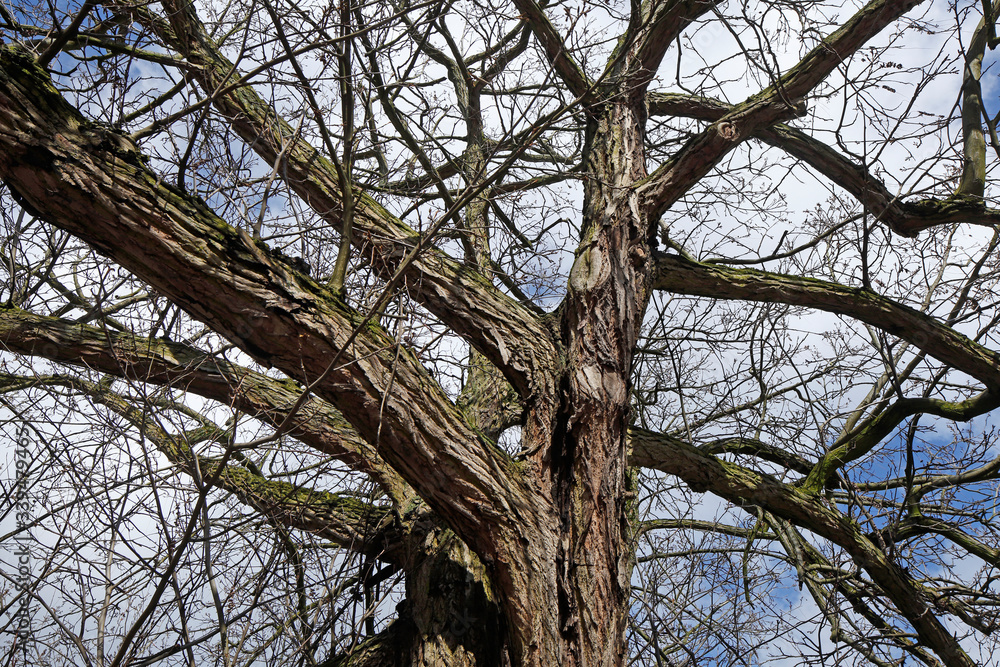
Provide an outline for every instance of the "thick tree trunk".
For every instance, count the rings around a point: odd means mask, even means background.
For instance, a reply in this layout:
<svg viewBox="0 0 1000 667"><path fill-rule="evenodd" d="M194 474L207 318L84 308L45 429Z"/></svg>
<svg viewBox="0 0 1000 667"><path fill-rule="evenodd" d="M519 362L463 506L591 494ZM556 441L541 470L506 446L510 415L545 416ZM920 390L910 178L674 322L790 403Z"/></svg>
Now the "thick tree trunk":
<svg viewBox="0 0 1000 667"><path fill-rule="evenodd" d="M28 209L76 235L146 280L262 361L311 382L320 374L314 390L339 408L363 437L380 443L380 453L478 554L493 583L492 589L507 632L490 620L481 635L458 641L452 628L454 601L444 604L434 596L431 583L470 581L466 619L478 616L487 603L473 599L483 577L461 565L449 574L452 550L441 566L415 566L410 575L414 661L449 664L502 660L503 651L488 638L503 636L515 663L530 665L621 665L632 555L629 543L626 444L632 357L652 278L648 227L633 186L644 177L642 137L645 112L642 102L621 96L590 110L582 238L555 333L563 351L562 365L527 395L529 422L524 434L529 461L515 464L476 435L411 355L390 353L392 341L374 325L359 326L359 315L218 219L204 203L162 184L146 167L133 143L84 120L55 90L26 54L5 50L0 105L8 112L0 130L4 150L0 173ZM322 372L332 358L353 362ZM348 353L347 333L356 331Z"/></svg>
<svg viewBox="0 0 1000 667"><path fill-rule="evenodd" d="M584 195L583 237L571 272L562 327L568 356L563 401L548 462L562 522L559 570L561 591L560 614L564 637L572 642L572 665L621 665L624 657L623 642L627 616L633 550L630 545L628 497L627 433L630 405L632 359L648 297L651 263L647 221L642 214L633 185L646 176L643 141L645 114L644 104L622 101L607 105L591 123Z"/></svg>
<svg viewBox="0 0 1000 667"><path fill-rule="evenodd" d="M641 212L633 185L646 176L642 138L645 119L645 107L623 96L592 110L588 137L582 237L570 275L568 294L559 325L565 355L558 396L545 397L530 406L524 442L541 485L540 493L551 499L552 523L542 528L549 534L528 537L527 560L518 570L531 573L530 587L520 591L511 618L519 621L514 628L522 662L531 665L622 665L633 553L630 542L629 489L626 444L633 354L649 293L651 260L647 221Z"/></svg>
<svg viewBox="0 0 1000 667"><path fill-rule="evenodd" d="M641 141L645 107L622 100L595 111L590 127L582 241L570 277L569 292L560 325L565 354L557 395L540 396L529 406L524 445L539 482L539 498L523 500L536 505L541 521L517 520L518 532L499 537L499 555L490 565L496 579L491 587L478 560L449 531L428 533L428 540L436 542L420 552L440 555L416 559L407 570L407 599L396 622L336 665L400 664L453 666L518 664L538 666L623 665L633 549L630 540L627 440L632 356L650 289L652 269L648 221L641 215L632 186L646 175ZM490 590L500 597L494 603Z"/></svg>

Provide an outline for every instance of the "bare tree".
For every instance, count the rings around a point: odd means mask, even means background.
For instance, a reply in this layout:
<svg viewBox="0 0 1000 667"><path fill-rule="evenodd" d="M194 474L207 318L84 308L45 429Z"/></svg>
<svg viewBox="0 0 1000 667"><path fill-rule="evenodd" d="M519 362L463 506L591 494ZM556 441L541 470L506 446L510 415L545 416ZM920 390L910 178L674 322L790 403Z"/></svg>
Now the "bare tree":
<svg viewBox="0 0 1000 667"><path fill-rule="evenodd" d="M1000 460L989 413L1000 406L995 188L990 178L1000 147L981 77L997 42L993 4L873 0L861 6L769 1L729 5L712 1L554 2L242 0L230 3L89 1L0 5L0 164L5 222L2 396L10 430L33 428L33 519L6 534L35 536L33 585L3 580L5 618L24 600L35 606L32 660L91 665L516 665L895 664L992 664L998 604Z"/></svg>

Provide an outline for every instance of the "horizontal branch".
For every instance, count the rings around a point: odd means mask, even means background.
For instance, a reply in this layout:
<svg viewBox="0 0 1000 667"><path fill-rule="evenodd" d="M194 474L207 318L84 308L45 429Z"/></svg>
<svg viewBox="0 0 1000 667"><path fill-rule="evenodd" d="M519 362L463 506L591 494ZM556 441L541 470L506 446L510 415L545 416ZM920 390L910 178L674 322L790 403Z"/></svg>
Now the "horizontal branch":
<svg viewBox="0 0 1000 667"><path fill-rule="evenodd" d="M362 439L332 404L314 395L298 406L303 387L291 380L273 378L184 344L105 330L11 308L0 307L0 350L99 371L106 375L136 382L172 387L223 403L275 427L283 427L288 434L324 454L330 455L375 479L398 509L397 525L382 525L368 543L386 551L377 557L407 569L420 560L436 556L437 542L426 536L444 528L438 516L418 500L412 488L382 460L375 448ZM6 384L8 389L22 389L50 382L43 378L27 377ZM464 409L486 409L470 397ZM65 380L61 382L78 389L81 381ZM313 507L308 516L322 516L321 508ZM243 479L244 472L235 472L234 484ZM287 525L308 530L308 526L300 523Z"/></svg>
<svg viewBox="0 0 1000 667"><path fill-rule="evenodd" d="M941 535L960 547L970 554L978 557L994 567L1000 567L1000 551L988 545L959 529L953 522L943 521L934 518L922 516L912 516L904 520L896 530L893 536L897 541L903 541L929 533Z"/></svg>
<svg viewBox="0 0 1000 667"><path fill-rule="evenodd" d="M727 454L742 454L780 465L786 469L804 475L809 473L813 466L809 461L795 454L757 439L742 437L728 437L715 440L699 446L700 451L710 455ZM629 429L629 436L632 446L630 465L656 469L658 467L656 451L649 451L643 448L648 444L670 440L680 443L685 441L672 435L657 433L644 429L634 427Z"/></svg>
<svg viewBox="0 0 1000 667"><path fill-rule="evenodd" d="M674 293L722 299L735 299L803 306L851 317L909 342L929 355L979 380L991 391L1000 390L1000 355L971 340L932 317L882 296L870 290L849 287L816 279L772 273L751 269L737 269L695 262L676 255L657 255L657 266L654 288Z"/></svg>
<svg viewBox="0 0 1000 667"><path fill-rule="evenodd" d="M751 528L746 528L724 524L720 522L689 519L652 519L641 522L641 531L646 532L654 530L667 530L674 531L678 530L703 532L755 540L774 540L778 537L767 529L761 530L755 527Z"/></svg>
<svg viewBox="0 0 1000 667"><path fill-rule="evenodd" d="M917 414L928 414L956 421L966 421L1000 407L1000 400L993 392L985 392L965 401L953 402L930 398L904 398L893 402L890 406L867 419L856 428L836 441L830 449L817 463L803 483L803 489L818 492L828 486L830 480L845 464L857 460L869 452L902 423L904 419ZM881 483L882 488L890 488L891 479ZM855 485L861 488L875 488L871 485ZM906 483L917 483L915 479Z"/></svg>
<svg viewBox="0 0 1000 667"><path fill-rule="evenodd" d="M113 332L56 318L37 315L14 308L0 308L0 350L95 370L127 380L173 387L225 404L284 431L317 451L334 457L356 470L372 476L389 495L404 505L414 492L381 458L333 406L319 398L310 397L293 412L304 391L301 385L291 380L273 378L187 345L119 332Z"/></svg>
<svg viewBox="0 0 1000 667"><path fill-rule="evenodd" d="M1000 209L987 208L980 197L954 197L942 200L930 198L911 202L902 201L888 190L882 181L861 165L854 162L827 144L784 124L778 124L755 132L754 137L784 151L805 163L850 193L878 220L900 235L911 237L924 230L944 224L959 223L993 226L1000 223ZM719 120L732 110L733 106L714 99L681 94L650 93L647 97L650 116L665 115L686 117L711 122Z"/></svg>
<svg viewBox="0 0 1000 667"><path fill-rule="evenodd" d="M922 0L873 0L856 13L837 30L822 41L772 86L733 108L726 114L684 145L676 155L660 167L640 185L639 192L650 218L654 222L737 145L762 129L805 113L804 98L851 54Z"/></svg>

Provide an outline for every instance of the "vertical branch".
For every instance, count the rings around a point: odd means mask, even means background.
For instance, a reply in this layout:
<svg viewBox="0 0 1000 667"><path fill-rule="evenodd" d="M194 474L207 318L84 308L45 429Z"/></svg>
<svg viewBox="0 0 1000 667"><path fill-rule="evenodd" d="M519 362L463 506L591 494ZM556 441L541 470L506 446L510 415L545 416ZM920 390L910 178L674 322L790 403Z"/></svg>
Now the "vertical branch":
<svg viewBox="0 0 1000 667"><path fill-rule="evenodd" d="M980 22L974 32L966 53L963 79L961 112L963 140L963 169L961 179L955 194L983 198L985 191L986 167L986 145L982 122L983 108L980 81L983 58L988 39L989 28L993 23L993 15L986 15Z"/></svg>
<svg viewBox="0 0 1000 667"><path fill-rule="evenodd" d="M201 111L192 127L186 150L179 163L176 180L176 184L179 189L186 192L185 178L188 167L196 145L199 132L208 116L210 110L210 106L206 105Z"/></svg>
<svg viewBox="0 0 1000 667"><path fill-rule="evenodd" d="M338 57L341 82L342 105L345 110L344 165L340 162L333 142L333 138L324 121L324 114L313 91L313 85L302 69L287 38L277 11L269 0L264 0L264 5L271 19L278 37L301 84L320 131L323 142L337 175L343 199L343 230L349 230L343 235L348 239L340 245L334 272L328 284L338 297L343 297L343 281L349 256L350 232L353 216L354 200L350 169L353 156L352 144L353 138L353 88L349 81L350 63L349 0L341 9L341 28L344 46Z"/></svg>
<svg viewBox="0 0 1000 667"><path fill-rule="evenodd" d="M351 248L353 227L354 197L352 183L352 172L354 144L354 93L351 61L353 40L350 36L351 14L352 9L350 0L342 0L340 11L342 40L338 56L344 142L342 167L338 172L343 199L343 209L341 239L333 273L328 286L340 298L344 297L344 285Z"/></svg>
<svg viewBox="0 0 1000 667"><path fill-rule="evenodd" d="M302 649L308 665L315 664L313 639L314 629L309 618L309 603L306 595L305 572L305 566L301 554L292 539L291 534L283 525L276 521L271 521L281 547L289 557L293 567L295 579L296 610L301 636Z"/></svg>
<svg viewBox="0 0 1000 667"><path fill-rule="evenodd" d="M94 0L86 0L73 20L66 30L58 32L55 38L49 43L44 52L37 57L36 62L40 68L47 68L50 63L59 53L69 40L76 36L83 22L91 12L99 3Z"/></svg>
<svg viewBox="0 0 1000 667"><path fill-rule="evenodd" d="M105 665L105 653L107 614L113 604L112 597L115 587L112 581L112 569L114 565L114 560L117 532L112 532L105 565L105 598L97 619L97 635L96 660L98 664Z"/></svg>
<svg viewBox="0 0 1000 667"><path fill-rule="evenodd" d="M987 36L990 48L993 49L997 46L997 37L995 27L995 16L991 0L982 0L983 12L987 27Z"/></svg>

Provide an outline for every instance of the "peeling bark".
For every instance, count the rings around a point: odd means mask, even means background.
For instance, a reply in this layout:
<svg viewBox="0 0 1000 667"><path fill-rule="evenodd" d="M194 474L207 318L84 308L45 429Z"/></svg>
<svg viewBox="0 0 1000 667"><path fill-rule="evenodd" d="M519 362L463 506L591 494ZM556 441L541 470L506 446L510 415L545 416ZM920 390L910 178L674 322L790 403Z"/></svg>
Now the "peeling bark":
<svg viewBox="0 0 1000 667"><path fill-rule="evenodd" d="M648 223L641 211L633 185L646 175L643 148L644 106L631 102L617 102L593 109L586 154L589 177L585 185L583 238L570 274L568 295L562 309L561 328L566 347L566 364L557 401L529 405L523 441L543 493L553 500L555 526L526 554L525 571L534 574L524 593L524 624L541 625L544 642L531 646L524 660L526 664L621 665L623 660L620 648L627 621L632 557L626 439L630 400L632 357L647 300L652 267Z"/></svg>

